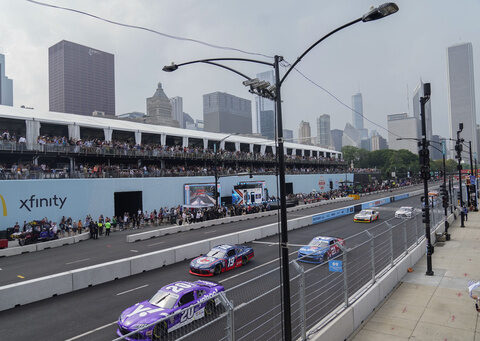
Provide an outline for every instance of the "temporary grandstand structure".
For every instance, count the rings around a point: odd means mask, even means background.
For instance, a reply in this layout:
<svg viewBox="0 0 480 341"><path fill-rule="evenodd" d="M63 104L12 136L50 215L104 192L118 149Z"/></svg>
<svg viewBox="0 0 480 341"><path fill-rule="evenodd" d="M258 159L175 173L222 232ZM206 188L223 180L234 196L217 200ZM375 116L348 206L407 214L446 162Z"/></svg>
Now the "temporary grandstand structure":
<svg viewBox="0 0 480 341"><path fill-rule="evenodd" d="M262 138L241 136L184 129L166 126L155 125L104 117L98 117L11 107L0 105L0 130L6 129L26 137L27 145L31 147L35 145L39 136L44 135L67 136L72 139L85 139L93 136L109 141L127 137L133 139L136 144L149 143L157 143L163 145L180 145L184 147L192 146L204 148L213 148L213 144L220 142L219 148L234 151L240 151L265 154L266 152L275 153L275 141ZM310 145L306 145L289 142L284 142L285 155L311 156L341 159L341 152Z"/></svg>

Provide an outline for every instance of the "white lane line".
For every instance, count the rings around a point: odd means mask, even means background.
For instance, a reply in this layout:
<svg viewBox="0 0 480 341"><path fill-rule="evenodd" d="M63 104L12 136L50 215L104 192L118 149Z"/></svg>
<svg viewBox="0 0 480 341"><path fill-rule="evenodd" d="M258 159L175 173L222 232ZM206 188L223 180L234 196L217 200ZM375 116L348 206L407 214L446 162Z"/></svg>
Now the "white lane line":
<svg viewBox="0 0 480 341"><path fill-rule="evenodd" d="M268 262L253 268L240 273L222 280L221 280L217 282L222 283L237 277L245 274L262 267L271 263L275 262L279 260L279 258L277 258L270 261ZM289 256L294 254L298 252L296 251L290 253Z"/></svg>
<svg viewBox="0 0 480 341"><path fill-rule="evenodd" d="M213 231L207 231L203 233L206 234L217 232L216 231L218 230L211 230Z"/></svg>
<svg viewBox="0 0 480 341"><path fill-rule="evenodd" d="M147 245L150 246L148 247L158 245L166 242L164 241L160 241L162 242L159 242Z"/></svg>
<svg viewBox="0 0 480 341"><path fill-rule="evenodd" d="M108 327L117 323L117 321L113 321L115 322L112 322L97 328L89 331L77 336L71 338L64 341L70 341L78 339L95 332L97 331L105 328Z"/></svg>
<svg viewBox="0 0 480 341"><path fill-rule="evenodd" d="M135 252L135 253L139 251L137 250L130 250L131 252Z"/></svg>
<svg viewBox="0 0 480 341"><path fill-rule="evenodd" d="M256 241L252 241L252 243L259 244L263 244L271 246L276 245L278 245L278 242L268 242ZM305 246L306 245L294 244L290 244L289 242L288 246L301 247Z"/></svg>
<svg viewBox="0 0 480 341"><path fill-rule="evenodd" d="M149 284L145 284L147 285L140 286L126 291L122 292L116 294L117 296L122 295L126 293L128 293L139 289L144 288L149 286Z"/></svg>
<svg viewBox="0 0 480 341"><path fill-rule="evenodd" d="M76 263L86 261L91 259L89 258L85 258L87 259L83 259L70 262L66 263L65 264L67 265Z"/></svg>

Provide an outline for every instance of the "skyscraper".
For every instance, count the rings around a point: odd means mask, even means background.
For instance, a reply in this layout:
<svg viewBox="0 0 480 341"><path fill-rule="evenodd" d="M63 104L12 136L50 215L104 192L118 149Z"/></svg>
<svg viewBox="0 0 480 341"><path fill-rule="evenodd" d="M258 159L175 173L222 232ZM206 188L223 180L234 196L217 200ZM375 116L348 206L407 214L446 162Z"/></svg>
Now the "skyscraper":
<svg viewBox="0 0 480 341"><path fill-rule="evenodd" d="M326 114L324 114L317 118L316 122L317 124L317 142L319 146L326 147L330 147L332 144L331 138L330 123L330 115Z"/></svg>
<svg viewBox="0 0 480 341"><path fill-rule="evenodd" d="M361 93L357 93L352 96L352 123L354 128L357 129L364 129L363 112L363 104L362 95Z"/></svg>
<svg viewBox="0 0 480 341"><path fill-rule="evenodd" d="M260 96L256 96L255 100L256 102L256 120L257 132L262 135L270 139L274 139L275 135L275 102ZM275 84L274 71L272 70L257 74L257 78L260 80L266 81L271 84Z"/></svg>
<svg viewBox="0 0 480 341"><path fill-rule="evenodd" d="M342 137L342 147L345 146L351 146L358 147L360 146L361 138L359 130L354 127L349 123L347 122L344 129Z"/></svg>
<svg viewBox="0 0 480 341"><path fill-rule="evenodd" d="M404 136L406 132L416 132L418 128L419 121L414 117L409 117L407 113L397 114L387 115L388 140L389 149L397 150L404 149L408 150L416 155L418 151L417 141L409 139L397 140L398 136Z"/></svg>
<svg viewBox="0 0 480 341"><path fill-rule="evenodd" d="M339 129L335 129L331 130L331 137L333 146L336 151L341 151L342 149L342 143L343 131Z"/></svg>
<svg viewBox="0 0 480 341"><path fill-rule="evenodd" d="M449 121L451 138L456 139L459 123L463 123L463 130L460 136L467 141L472 141L472 153L477 153L476 115L475 100L474 78L472 43L465 43L448 47L447 53L449 106Z"/></svg>
<svg viewBox="0 0 480 341"><path fill-rule="evenodd" d="M423 95L423 86L424 84L421 80L414 91L413 100L413 115L418 121L418 127L416 136L408 136L415 138L421 138L422 135L421 130L421 110L420 99ZM431 99L426 103L425 108L426 134L427 140L431 140L433 135L432 128ZM430 154L434 150L430 147Z"/></svg>
<svg viewBox="0 0 480 341"><path fill-rule="evenodd" d="M251 102L252 101L221 92L216 92L203 95L203 106L204 130L210 132L233 133L241 133L248 134L252 133L252 117Z"/></svg>
<svg viewBox="0 0 480 341"><path fill-rule="evenodd" d="M298 142L302 144L311 144L311 128L309 122L306 122L302 120L300 123L299 127L299 131L298 136L299 136L299 140Z"/></svg>
<svg viewBox="0 0 480 341"><path fill-rule="evenodd" d="M293 130L289 129L283 129L283 137L286 142L293 142Z"/></svg>
<svg viewBox="0 0 480 341"><path fill-rule="evenodd" d="M164 91L161 83L159 82L156 90L153 96L146 99L147 113L145 120L146 123L176 127L180 127L180 123L175 119L173 118L172 111L172 105L171 101L167 96ZM183 109L182 111L182 121L183 119Z"/></svg>
<svg viewBox="0 0 480 341"><path fill-rule="evenodd" d="M49 48L49 107L51 111L70 113L84 115L91 115L95 111L103 112L107 115L115 115L115 92L114 69L114 55L68 41L63 40Z"/></svg>
<svg viewBox="0 0 480 341"><path fill-rule="evenodd" d="M13 80L8 78L6 75L5 58L4 54L0 54L0 104L3 105L13 106Z"/></svg>
<svg viewBox="0 0 480 341"><path fill-rule="evenodd" d="M177 121L179 122L180 129L181 128L186 128L186 125L184 121L183 104L183 98L178 96L176 97L170 98L170 101L172 109L172 118Z"/></svg>

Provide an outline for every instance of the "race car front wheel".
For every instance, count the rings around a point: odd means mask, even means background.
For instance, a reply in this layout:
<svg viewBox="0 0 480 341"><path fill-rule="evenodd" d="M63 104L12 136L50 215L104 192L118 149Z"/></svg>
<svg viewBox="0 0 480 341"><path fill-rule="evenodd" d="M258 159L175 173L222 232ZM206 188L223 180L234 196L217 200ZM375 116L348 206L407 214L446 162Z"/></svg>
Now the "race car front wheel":
<svg viewBox="0 0 480 341"><path fill-rule="evenodd" d="M167 323L164 321L154 326L152 336L152 340L155 341L162 341L167 339L168 333Z"/></svg>
<svg viewBox="0 0 480 341"><path fill-rule="evenodd" d="M246 265L248 262L248 258L246 257L242 257L242 266Z"/></svg>
<svg viewBox="0 0 480 341"><path fill-rule="evenodd" d="M323 257L323 262L327 262L329 258L327 254L325 253Z"/></svg>
<svg viewBox="0 0 480 341"><path fill-rule="evenodd" d="M217 264L214 271L214 275L219 275L221 272L221 265L218 264L218 266Z"/></svg>

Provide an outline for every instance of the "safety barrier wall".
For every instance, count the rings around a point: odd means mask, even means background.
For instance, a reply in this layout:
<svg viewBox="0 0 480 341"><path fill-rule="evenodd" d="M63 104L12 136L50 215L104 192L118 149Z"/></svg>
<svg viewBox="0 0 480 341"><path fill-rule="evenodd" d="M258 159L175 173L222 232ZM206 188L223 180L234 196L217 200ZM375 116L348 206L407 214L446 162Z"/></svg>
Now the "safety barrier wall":
<svg viewBox="0 0 480 341"><path fill-rule="evenodd" d="M414 266L425 254L426 246L426 240L425 238L412 248L409 251L403 258L399 259L395 266L378 279L369 289L361 294L354 303L342 311L330 321L331 317L319 323L311 329L319 331L310 336L309 340L319 341L328 340L346 340L364 322L375 309L389 294L402 279L407 272L407 269ZM432 228L432 235L442 229L443 222ZM447 221L453 221L454 214L449 214ZM458 210L454 213L458 215Z"/></svg>
<svg viewBox="0 0 480 341"><path fill-rule="evenodd" d="M86 240L90 238L89 233L84 233L79 235L68 237L45 242L22 246L8 248L0 250L0 257L18 255L24 253L39 251L46 249L48 249L66 245L80 242L81 241Z"/></svg>
<svg viewBox="0 0 480 341"><path fill-rule="evenodd" d="M154 252L122 259L115 261L78 269L51 276L47 276L27 281L0 287L0 311L12 308L18 305L26 304L95 285L147 271L196 257L209 251L211 247L221 244L247 242L277 234L280 226L276 223L263 226L208 239ZM314 215L289 220L290 230L312 225ZM334 214L331 212L344 212L345 208L329 210L321 214ZM29 291L28 295L21 294ZM336 217L341 216L337 213Z"/></svg>

